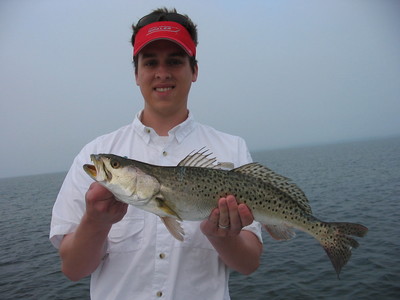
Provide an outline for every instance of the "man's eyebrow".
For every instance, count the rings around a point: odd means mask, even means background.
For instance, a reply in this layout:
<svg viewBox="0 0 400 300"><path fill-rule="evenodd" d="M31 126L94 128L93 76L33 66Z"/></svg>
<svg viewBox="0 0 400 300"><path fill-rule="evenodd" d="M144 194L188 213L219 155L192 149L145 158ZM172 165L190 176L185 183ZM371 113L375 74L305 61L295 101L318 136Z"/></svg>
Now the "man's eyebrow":
<svg viewBox="0 0 400 300"><path fill-rule="evenodd" d="M155 54L151 53L142 53L142 57L145 58L152 58L156 56Z"/></svg>
<svg viewBox="0 0 400 300"><path fill-rule="evenodd" d="M182 57L186 56L186 53L183 51L178 51L180 52L173 53L168 56L171 57L176 57L174 56Z"/></svg>

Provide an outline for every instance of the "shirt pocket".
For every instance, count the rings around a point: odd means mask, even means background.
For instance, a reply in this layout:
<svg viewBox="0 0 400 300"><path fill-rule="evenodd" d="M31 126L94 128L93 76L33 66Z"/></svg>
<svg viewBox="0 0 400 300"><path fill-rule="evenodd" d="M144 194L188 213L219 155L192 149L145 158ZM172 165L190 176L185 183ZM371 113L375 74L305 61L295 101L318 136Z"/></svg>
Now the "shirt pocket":
<svg viewBox="0 0 400 300"><path fill-rule="evenodd" d="M144 212L134 208L135 207L129 207L127 213L122 220L114 224L111 229L108 236L108 248L107 252L126 252L139 250L141 248L143 241L144 217Z"/></svg>

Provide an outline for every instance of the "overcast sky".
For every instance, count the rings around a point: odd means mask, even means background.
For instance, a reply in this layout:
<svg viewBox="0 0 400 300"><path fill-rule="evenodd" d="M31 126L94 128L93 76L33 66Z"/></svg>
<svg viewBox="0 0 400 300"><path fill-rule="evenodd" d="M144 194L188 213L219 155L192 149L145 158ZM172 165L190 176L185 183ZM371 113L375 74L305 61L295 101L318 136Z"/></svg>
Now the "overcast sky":
<svg viewBox="0 0 400 300"><path fill-rule="evenodd" d="M234 1L230 0L175 1L93 0L0 0L0 177L5 177L67 170L75 156L85 144L97 136L114 130L130 122L143 105L141 94L134 81L130 47L131 24L153 9L161 6L176 7L179 12L186 13L198 24L199 36L198 56L199 66L199 79L192 87L189 103L190 108L197 120L229 133L242 136L247 141L250 151L381 137L400 134L400 1L396 0L291 0Z"/></svg>

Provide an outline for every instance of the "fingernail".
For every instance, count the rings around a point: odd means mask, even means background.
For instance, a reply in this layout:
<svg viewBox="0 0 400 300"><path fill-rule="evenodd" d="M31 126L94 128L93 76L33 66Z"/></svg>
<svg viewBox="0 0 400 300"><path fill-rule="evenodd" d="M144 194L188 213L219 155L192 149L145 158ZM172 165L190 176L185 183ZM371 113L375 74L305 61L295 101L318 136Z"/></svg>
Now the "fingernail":
<svg viewBox="0 0 400 300"><path fill-rule="evenodd" d="M232 196L231 196L227 198L227 202L231 204L236 203L236 201L234 197Z"/></svg>

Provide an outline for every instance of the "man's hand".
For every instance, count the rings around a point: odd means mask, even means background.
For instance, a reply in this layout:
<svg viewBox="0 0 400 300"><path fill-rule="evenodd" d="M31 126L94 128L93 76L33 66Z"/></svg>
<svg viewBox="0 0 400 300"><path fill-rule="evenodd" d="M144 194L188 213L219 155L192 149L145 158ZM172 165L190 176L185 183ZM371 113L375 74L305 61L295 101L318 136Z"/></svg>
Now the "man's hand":
<svg viewBox="0 0 400 300"><path fill-rule="evenodd" d="M128 204L116 200L113 194L99 183L93 182L89 188L86 194L86 217L88 221L97 223L100 225L111 225L118 222L123 218L126 213L128 208Z"/></svg>
<svg viewBox="0 0 400 300"><path fill-rule="evenodd" d="M240 233L242 228L251 224L254 219L250 210L245 204L238 204L234 196L230 195L225 198L220 198L218 204L218 208L215 208L210 215L209 218L201 223L201 229L203 233L207 236L212 237L219 237L236 236Z"/></svg>
<svg viewBox="0 0 400 300"><path fill-rule="evenodd" d="M250 231L246 230L242 230L242 228L252 223L254 218L249 208L244 204L237 204L236 198L230 195L225 198L219 199L218 206L211 213L208 219L203 221L200 226L201 230L206 236L218 253L220 258L228 267L237 271L243 274L249 274L253 272L258 268L262 251L262 245L256 235Z"/></svg>

